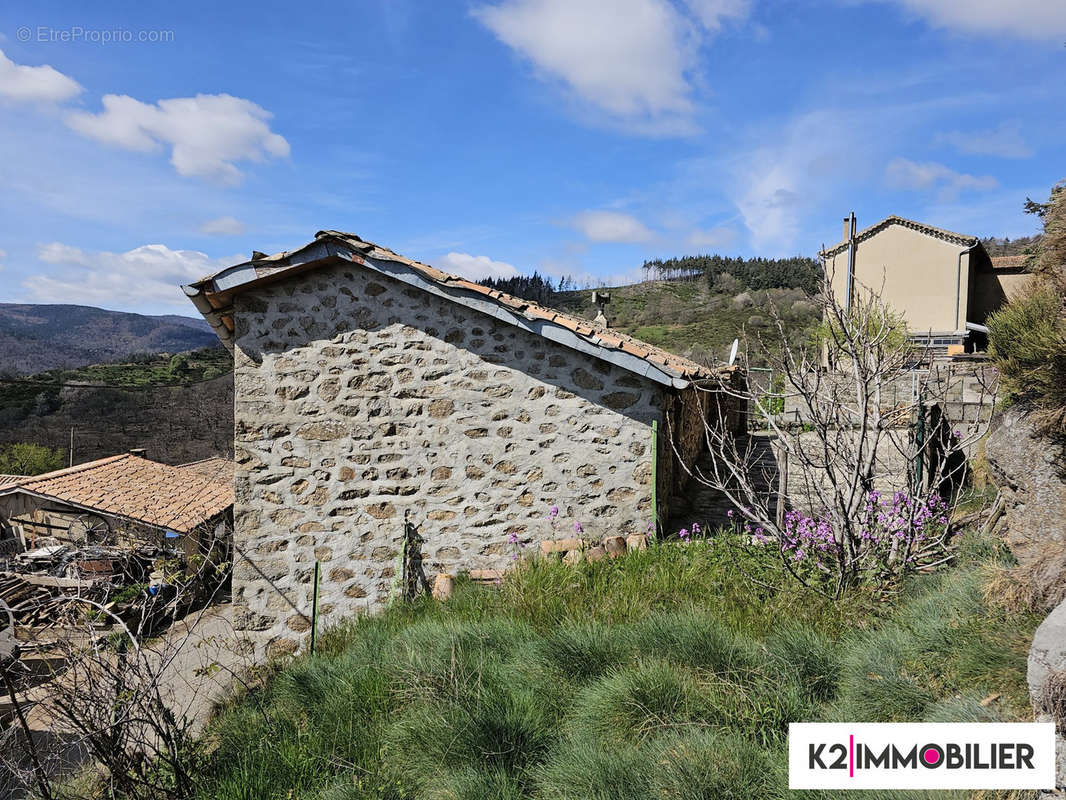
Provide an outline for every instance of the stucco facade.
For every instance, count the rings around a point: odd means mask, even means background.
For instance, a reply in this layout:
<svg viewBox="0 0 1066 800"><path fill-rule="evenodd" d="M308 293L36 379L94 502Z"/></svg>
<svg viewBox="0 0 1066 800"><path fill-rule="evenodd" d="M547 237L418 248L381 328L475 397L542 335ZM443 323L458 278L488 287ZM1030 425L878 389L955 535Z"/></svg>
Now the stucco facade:
<svg viewBox="0 0 1066 800"><path fill-rule="evenodd" d="M296 650L309 629L315 560L323 565L319 609L325 626L349 614L381 608L392 596L405 517L421 536L425 574L508 567L523 544L551 536L548 508L559 506L558 531L571 535L577 521L590 537L646 531L652 520L653 420L662 426L658 445L660 514L685 477L680 458L690 463L697 455L709 393L674 388L356 264L341 262L237 294L232 306L235 371L235 538L234 597L239 623L272 653Z"/></svg>
<svg viewBox="0 0 1066 800"><path fill-rule="evenodd" d="M870 293L878 294L882 302L902 314L913 337L930 338L934 344L961 343L971 335L966 322L982 325L989 314L1006 302L1007 296L986 252L978 239L895 217L890 217L857 234L850 249L846 230L844 240L823 253L835 298L842 307L847 305L849 296L854 299ZM849 258L853 258L850 293L848 288Z"/></svg>

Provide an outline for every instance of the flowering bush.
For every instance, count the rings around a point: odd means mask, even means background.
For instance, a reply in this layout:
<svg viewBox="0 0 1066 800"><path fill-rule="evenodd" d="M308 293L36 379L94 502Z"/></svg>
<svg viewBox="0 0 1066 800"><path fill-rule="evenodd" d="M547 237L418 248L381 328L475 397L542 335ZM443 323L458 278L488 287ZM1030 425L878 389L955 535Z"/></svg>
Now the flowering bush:
<svg viewBox="0 0 1066 800"><path fill-rule="evenodd" d="M916 497L902 491L889 494L871 490L866 497L857 526L857 535L850 538L835 529L828 514L812 515L796 510L786 512L778 543L782 557L791 570L804 576L819 575L829 578L848 572L880 578L904 572L942 554L948 525L948 505L938 494L934 493L925 498ZM745 521L742 526L749 542L756 546L766 546L775 539L761 528Z"/></svg>

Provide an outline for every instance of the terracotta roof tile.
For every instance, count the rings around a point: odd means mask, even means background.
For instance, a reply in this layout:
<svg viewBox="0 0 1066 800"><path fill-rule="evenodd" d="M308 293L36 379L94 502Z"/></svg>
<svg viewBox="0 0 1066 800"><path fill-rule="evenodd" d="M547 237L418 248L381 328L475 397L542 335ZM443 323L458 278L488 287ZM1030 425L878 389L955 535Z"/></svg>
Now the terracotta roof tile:
<svg viewBox="0 0 1066 800"><path fill-rule="evenodd" d="M855 236L857 243L867 239L892 225L897 225L909 228L933 237L942 239L961 246L971 246L979 243L979 238L939 228L920 222L892 215L859 232ZM845 240L820 252L823 257L830 257L842 251L848 247L848 241Z"/></svg>
<svg viewBox="0 0 1066 800"><path fill-rule="evenodd" d="M20 480L17 484L5 487L4 492L26 491L42 496L157 527L186 532L218 515L234 503L232 482L204 476L190 466L178 467L163 464L130 454L123 454Z"/></svg>
<svg viewBox="0 0 1066 800"><path fill-rule="evenodd" d="M342 246L345 250L383 261L389 261L409 267L428 280L450 288L456 288L483 296L529 319L542 319L564 327L595 344L608 349L621 350L687 380L699 380L718 376L722 370L709 368L616 331L603 328L588 320L561 312L490 288L402 256L388 249L363 240L354 234L330 230L317 232L314 241L302 248L256 259L206 277L185 289L191 297L204 296L210 308L206 309L197 304L209 319L215 311L228 332L233 330L232 312L222 310L232 302L232 297L262 279L282 277L290 270L314 268L316 262L300 261L292 262L293 257L325 242L333 242ZM251 265L257 279L220 289L214 282L224 273ZM321 257L322 264L333 263L332 259Z"/></svg>
<svg viewBox="0 0 1066 800"><path fill-rule="evenodd" d="M0 474L0 488L14 485L28 477L26 476L4 474Z"/></svg>
<svg viewBox="0 0 1066 800"><path fill-rule="evenodd" d="M1000 256L991 258L991 262L994 269L1019 268L1025 267L1030 257L1027 255L1013 255L1011 256Z"/></svg>

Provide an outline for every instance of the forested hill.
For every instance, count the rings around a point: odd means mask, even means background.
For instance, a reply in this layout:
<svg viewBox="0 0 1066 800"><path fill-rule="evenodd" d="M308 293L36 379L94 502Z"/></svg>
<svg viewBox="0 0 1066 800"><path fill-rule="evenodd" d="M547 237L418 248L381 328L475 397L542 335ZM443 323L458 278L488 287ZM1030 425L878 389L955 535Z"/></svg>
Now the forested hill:
<svg viewBox="0 0 1066 800"><path fill-rule="evenodd" d="M0 304L0 374L28 374L56 368L70 368L122 359L138 353L175 353L218 345L217 338L203 319L174 315L154 316L112 311L87 306L71 305Z"/></svg>
<svg viewBox="0 0 1066 800"><path fill-rule="evenodd" d="M819 321L818 305L811 298L819 286L823 273L818 260L802 257L779 259L726 257L701 255L645 262L643 266L647 282L611 288L607 316L613 328L682 355L708 363L720 362L727 355L731 341L746 331L758 333L770 325L776 312L788 329L802 335ZM557 282L535 273L504 279L485 279L484 285L589 319L595 316L590 289L579 289L568 276Z"/></svg>

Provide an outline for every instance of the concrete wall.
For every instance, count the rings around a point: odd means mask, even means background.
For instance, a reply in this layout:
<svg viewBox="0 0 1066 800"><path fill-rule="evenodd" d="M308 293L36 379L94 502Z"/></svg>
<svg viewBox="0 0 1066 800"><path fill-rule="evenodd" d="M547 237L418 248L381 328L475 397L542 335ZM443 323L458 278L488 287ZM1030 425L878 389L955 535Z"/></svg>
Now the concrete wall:
<svg viewBox="0 0 1066 800"><path fill-rule="evenodd" d="M969 290L970 267L968 254L962 257L961 286L959 286L959 252L964 248L900 225L891 225L856 245L854 284L857 296L863 290L879 292L882 300L887 306L903 313L912 334L964 331ZM832 276L833 291L838 303L845 305L848 252L846 248L828 260L827 268ZM956 296L962 297L956 321Z"/></svg>
<svg viewBox="0 0 1066 800"><path fill-rule="evenodd" d="M308 630L314 559L324 564L320 608L325 625L355 611L379 609L390 597L405 513L421 534L427 578L439 571L507 567L517 548L507 542L511 533L528 542L552 535L545 515L552 504L560 506L559 530L572 533L572 522L579 519L589 534L644 532L651 519L651 420L660 418L665 399L658 384L373 272L342 264L242 295L236 300L235 407L236 498L234 595L240 621L275 653L294 650Z"/></svg>

